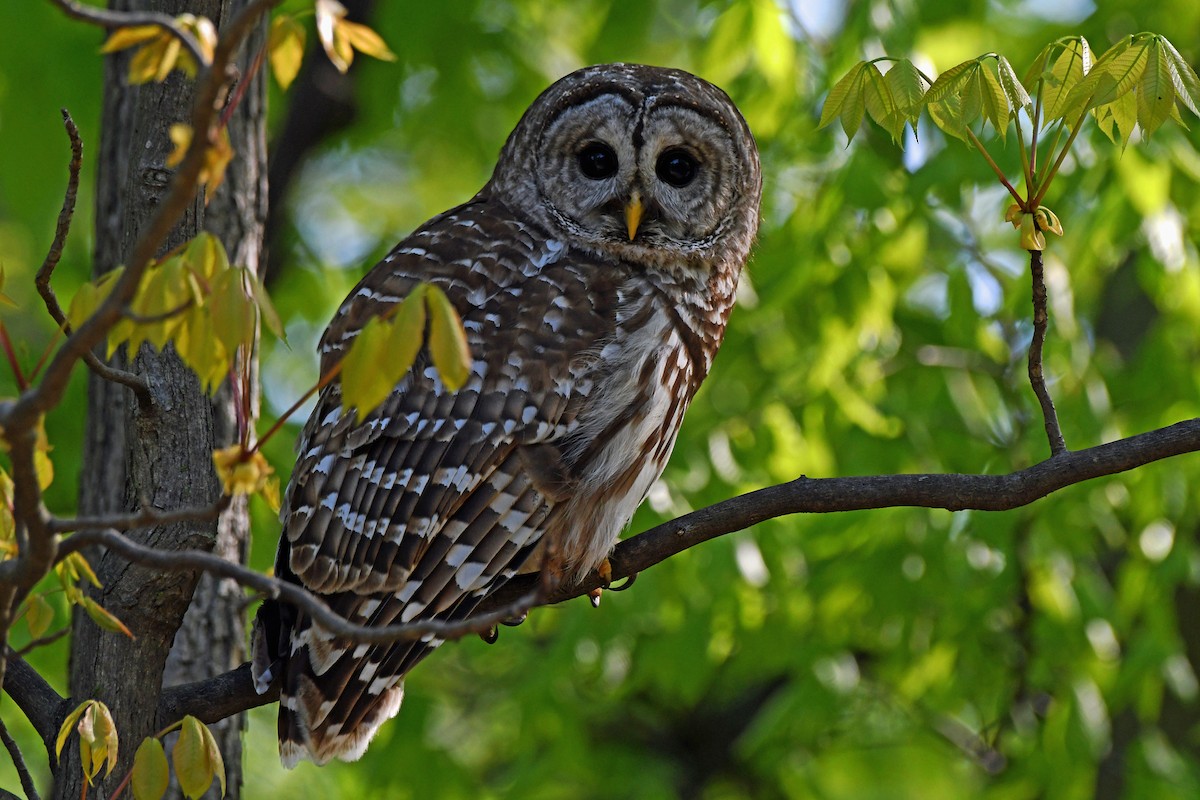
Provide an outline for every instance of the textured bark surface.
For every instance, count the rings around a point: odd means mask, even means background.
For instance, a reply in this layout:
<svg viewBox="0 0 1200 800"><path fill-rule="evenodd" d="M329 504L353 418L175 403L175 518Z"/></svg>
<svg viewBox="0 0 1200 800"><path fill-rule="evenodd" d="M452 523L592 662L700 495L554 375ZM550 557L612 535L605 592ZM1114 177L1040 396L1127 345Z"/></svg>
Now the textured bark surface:
<svg viewBox="0 0 1200 800"><path fill-rule="evenodd" d="M132 565L112 555L88 554L104 585L96 598L135 632L135 640L101 631L85 616L75 615L69 692L75 701L94 696L110 705L121 740L121 761L109 780L89 789L89 797L105 798L130 766L139 741L159 729L156 713L161 686L222 674L244 660L243 594L237 586L205 577L198 589L196 574L162 573ZM159 354L145 346L129 366L148 380L153 401L141 407L127 390L90 377L86 447L79 510L87 515L149 506L162 510L212 503L221 492L210 461L213 448L230 443L236 434L234 407L227 387L213 400L204 395L195 376L171 353ZM161 84L126 86L127 55L109 58L105 66L105 96L97 173L95 273L103 273L122 263L166 191L172 173L165 163L171 149L169 125L189 119L194 84L178 71ZM201 193L164 245L172 248L206 229L222 237L232 262L258 268L266 206L263 83L258 76L243 97L229 125L237 155L220 190L206 209ZM234 503L220 520L157 527L130 532L134 540L163 549L213 549L232 559L243 560L249 531L245 503ZM201 13L221 25L246 4L245 0L113 0L111 8ZM240 714L213 728L225 755L230 798L240 796L240 736L243 720ZM78 750L68 747L56 775L55 797L80 797ZM265 30L264 26L243 50L237 64L244 75Z"/></svg>

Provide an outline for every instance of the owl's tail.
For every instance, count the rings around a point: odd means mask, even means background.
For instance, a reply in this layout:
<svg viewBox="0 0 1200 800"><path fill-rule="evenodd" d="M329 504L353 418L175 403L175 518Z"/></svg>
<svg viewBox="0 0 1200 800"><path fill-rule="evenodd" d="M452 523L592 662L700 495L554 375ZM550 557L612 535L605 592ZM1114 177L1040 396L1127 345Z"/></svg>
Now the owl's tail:
<svg viewBox="0 0 1200 800"><path fill-rule="evenodd" d="M260 608L255 628L252 669L256 690L264 694L274 681L280 680L280 703L278 721L280 759L289 770L303 759L323 765L335 758L351 762L361 757L380 726L398 713L403 696L403 676L410 664L432 648L420 643L403 642L381 647L340 642L285 605L269 601Z"/></svg>

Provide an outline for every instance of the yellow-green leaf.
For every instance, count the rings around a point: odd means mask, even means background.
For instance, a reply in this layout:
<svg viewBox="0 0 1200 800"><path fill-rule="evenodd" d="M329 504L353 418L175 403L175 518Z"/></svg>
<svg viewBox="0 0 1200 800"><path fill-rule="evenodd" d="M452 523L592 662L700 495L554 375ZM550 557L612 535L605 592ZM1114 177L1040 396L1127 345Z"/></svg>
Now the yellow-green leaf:
<svg viewBox="0 0 1200 800"><path fill-rule="evenodd" d="M354 49L365 54L381 60L392 61L396 60L396 55L392 53L378 33L367 26L342 19L337 24L338 31Z"/></svg>
<svg viewBox="0 0 1200 800"><path fill-rule="evenodd" d="M84 595L79 598L79 604L93 621L103 629L112 632L122 633L130 638L136 638L128 628L117 617L97 603L93 598Z"/></svg>
<svg viewBox="0 0 1200 800"><path fill-rule="evenodd" d="M71 733L76 729L76 725L80 718L90 705L98 702L94 700L88 700L81 703L67 715L62 724L56 738L55 749L56 757L61 757L62 750Z"/></svg>
<svg viewBox="0 0 1200 800"><path fill-rule="evenodd" d="M31 637L35 639L39 638L47 631L55 616L53 609L42 594L36 594L30 596L25 603L24 616L30 632Z"/></svg>
<svg viewBox="0 0 1200 800"><path fill-rule="evenodd" d="M198 798L205 793L211 784L213 777L219 778L223 795L225 790L225 778L223 761L214 739L209 729L193 716L186 716L183 721L178 738L172 752L176 775L183 793L189 798Z"/></svg>
<svg viewBox="0 0 1200 800"><path fill-rule="evenodd" d="M1110 103L1097 107L1093 112L1100 130L1114 143L1119 144L1123 147L1127 145L1137 122L1137 112L1138 108L1136 93L1127 93Z"/></svg>
<svg viewBox="0 0 1200 800"><path fill-rule="evenodd" d="M272 21L268 44L269 61L273 73L281 88L286 90L294 80L300 69L304 53L306 35L305 30L291 15L281 14Z"/></svg>
<svg viewBox="0 0 1200 800"><path fill-rule="evenodd" d="M909 122L915 133L918 119L922 108L925 94L930 84L911 61L904 59L894 64L885 76L898 112Z"/></svg>
<svg viewBox="0 0 1200 800"><path fill-rule="evenodd" d="M0 304L14 308L18 307L16 302L7 295L3 293L3 286L6 279L4 266L0 264Z"/></svg>
<svg viewBox="0 0 1200 800"><path fill-rule="evenodd" d="M273 472L272 468L261 451L257 450L247 453L240 443L213 452L214 467L226 495L253 494L263 490Z"/></svg>
<svg viewBox="0 0 1200 800"><path fill-rule="evenodd" d="M1171 68L1168 62L1168 54L1158 41L1154 39L1148 47L1148 62L1141 78L1137 85L1137 119L1146 137L1151 136L1170 116L1171 111L1175 108L1176 91Z"/></svg>
<svg viewBox="0 0 1200 800"><path fill-rule="evenodd" d="M1092 68L1092 55L1087 40L1082 37L1070 37L1058 41L1047 47L1042 53L1046 58L1057 49L1062 48L1049 69L1034 76L1032 69L1026 78L1025 85L1031 94L1036 93L1036 80L1043 80L1042 99L1043 119L1046 124L1065 115L1067 101L1071 93Z"/></svg>
<svg viewBox="0 0 1200 800"><path fill-rule="evenodd" d="M168 135L174 146L173 150L166 158L165 164L169 167L173 167L181 163L189 148L194 134L192 127L184 123L176 123L169 126Z"/></svg>
<svg viewBox="0 0 1200 800"><path fill-rule="evenodd" d="M1177 96L1194 114L1200 115L1200 78L1194 70L1165 37L1160 37L1160 44L1166 54L1167 59L1175 85Z"/></svg>
<svg viewBox="0 0 1200 800"><path fill-rule="evenodd" d="M865 77L870 66L867 62L863 61L857 64L838 81L830 92L823 107L821 120L818 127L822 128L830 124L836 119L841 119L848 137L852 138L858 127L853 121L854 108L858 108L857 115L860 123L864 107L861 95Z"/></svg>
<svg viewBox="0 0 1200 800"><path fill-rule="evenodd" d="M931 103L939 101L949 96L961 94L965 83L979 67L979 62L975 59L958 64L941 73L930 87L925 96L926 102Z"/></svg>
<svg viewBox="0 0 1200 800"><path fill-rule="evenodd" d="M44 418L39 416L36 431L34 458L35 469L39 487L43 491L51 485L54 479L54 468L48 452L53 448L49 443L44 424Z"/></svg>
<svg viewBox="0 0 1200 800"><path fill-rule="evenodd" d="M1032 214L1026 214L1021 217L1020 236L1020 245L1022 249L1033 251L1041 251L1045 249L1045 238L1041 231L1038 231L1035 224L1035 216Z"/></svg>
<svg viewBox="0 0 1200 800"><path fill-rule="evenodd" d="M420 284L402 301L393 318L388 342L386 348L388 355L388 373L397 381L411 368L424 342L427 315L425 297L429 284Z"/></svg>
<svg viewBox="0 0 1200 800"><path fill-rule="evenodd" d="M123 267L119 267L108 272L91 282L83 284L77 291L68 308L67 317L68 322L73 329L80 327L99 307L111 292L116 282L123 273Z"/></svg>
<svg viewBox="0 0 1200 800"><path fill-rule="evenodd" d="M185 251L185 259L190 268L206 282L210 282L219 274L231 268L227 253L223 244L219 238L206 231L198 234L188 245Z"/></svg>
<svg viewBox="0 0 1200 800"><path fill-rule="evenodd" d="M1116 43L1098 59L1086 77L1075 86L1063 102L1063 114L1073 118L1075 114L1114 102L1126 93L1134 91L1141 79L1149 62L1150 50L1149 41L1129 36Z"/></svg>
<svg viewBox="0 0 1200 800"><path fill-rule="evenodd" d="M286 333L280 318L266 290L258 276L246 270L253 296L263 323L277 337L287 345Z"/></svg>
<svg viewBox="0 0 1200 800"><path fill-rule="evenodd" d="M1011 64L1003 55L998 55L997 60L997 73L1000 84L1007 99L1012 118L1016 120L1019 109L1025 109L1028 115L1032 116L1033 104L1032 99L1018 78Z"/></svg>
<svg viewBox="0 0 1200 800"><path fill-rule="evenodd" d="M240 269L229 269L217 275L213 283L209 300L209 307L215 334L229 353L233 353L242 345L248 346L253 344L256 326L256 307L248 293L244 281L244 271Z"/></svg>
<svg viewBox="0 0 1200 800"><path fill-rule="evenodd" d="M397 381L385 366L389 361L387 349L391 332L391 323L378 317L373 317L360 330L343 359L340 377L343 406L356 408L358 419L362 420L388 397Z"/></svg>
<svg viewBox="0 0 1200 800"><path fill-rule="evenodd" d="M454 391L463 386L470 374L471 358L461 319L445 294L439 287L429 284L425 294L430 318L429 349L432 360L447 388Z"/></svg>
<svg viewBox="0 0 1200 800"><path fill-rule="evenodd" d="M162 28L157 25L143 25L119 28L111 33L102 46L100 52L104 54L111 53L147 42L158 37L164 33Z"/></svg>
<svg viewBox="0 0 1200 800"><path fill-rule="evenodd" d="M902 134L906 118L898 109L897 104L892 94L890 86L875 64L871 64L866 72L864 95L866 110L872 119L890 134L894 142L898 140Z"/></svg>
<svg viewBox="0 0 1200 800"><path fill-rule="evenodd" d="M162 744L156 738L146 737L136 752L132 769L131 786L135 800L159 800L167 790L169 783L169 771L168 762Z"/></svg>
<svg viewBox="0 0 1200 800"><path fill-rule="evenodd" d="M977 81L980 85L984 118L991 123L993 127L1003 140L1006 136L1010 114L1007 97L997 76L985 67L981 67L977 75Z"/></svg>

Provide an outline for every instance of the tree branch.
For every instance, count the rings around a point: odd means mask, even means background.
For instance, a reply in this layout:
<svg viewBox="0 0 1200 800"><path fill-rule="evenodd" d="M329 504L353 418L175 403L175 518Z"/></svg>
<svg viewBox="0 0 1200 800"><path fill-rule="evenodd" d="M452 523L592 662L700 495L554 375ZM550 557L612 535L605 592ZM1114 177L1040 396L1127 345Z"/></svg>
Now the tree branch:
<svg viewBox="0 0 1200 800"><path fill-rule="evenodd" d="M70 17L106 28L123 28L154 25L160 27L178 39L198 65L205 67L209 65L209 60L197 41L192 35L178 25L175 18L163 13L138 11L114 11L84 5L73 0L50 0L58 6Z"/></svg>
<svg viewBox="0 0 1200 800"><path fill-rule="evenodd" d="M3 682L3 689L13 700L26 716L43 741L52 765L54 762L54 742L59 728L68 711L69 701L58 694L42 676L22 658L12 658L8 663Z"/></svg>
<svg viewBox="0 0 1200 800"><path fill-rule="evenodd" d="M521 615L541 601L541 592L537 586L499 608L459 621L426 620L378 627L355 625L331 610L320 598L298 585L271 577L204 551L195 550L163 551L139 545L114 529L82 530L64 541L59 550L59 558L88 546L103 546L132 562L168 571L203 570L217 576L233 579L241 585L293 605L309 616L316 624L341 638L363 643L375 644L417 639L428 634L444 639L453 639L481 631L512 617Z"/></svg>
<svg viewBox="0 0 1200 800"><path fill-rule="evenodd" d="M18 745L9 732L2 719L0 719L0 738L8 752L19 777L22 788L28 800L41 800Z"/></svg>
<svg viewBox="0 0 1200 800"><path fill-rule="evenodd" d="M225 494L210 506L178 509L171 511L159 511L150 507L148 501L143 501L141 510L128 514L109 514L97 517L51 518L47 524L48 530L59 533L91 529L112 529L121 531L144 527L169 525L181 522L212 520L216 518L228 508L231 498ZM71 552L81 549L82 545L71 544L79 537L71 537L60 548L55 562L59 561Z"/></svg>
<svg viewBox="0 0 1200 800"><path fill-rule="evenodd" d="M69 164L69 177L53 240L45 259L35 278L35 285L45 304L47 311L66 335L70 336L71 328L49 281L62 255L73 217L77 196L82 158L82 143L77 126L66 109L61 109L64 123L71 144L72 158ZM151 401L149 387L141 377L133 373L113 367L101 361L92 350L83 354L83 360L89 368L103 379L124 385L131 389L143 407Z"/></svg>
<svg viewBox="0 0 1200 800"><path fill-rule="evenodd" d="M824 513L906 506L955 510L1004 511L1025 506L1058 490L1091 479L1117 474L1177 455L1200 451L1200 422L1198 418L1080 451L1062 453L1031 467L1005 475L955 474L920 474L813 479L805 477L741 495L673 520L618 543L610 556L613 580L629 578L695 545L767 520L795 513ZM537 573L516 576L482 602L478 615L458 623L414 623L370 630L347 624L307 591L200 552L165 554L136 546L113 531L76 533L67 543L86 536L96 537L91 543L110 544L128 558L172 569L208 569L300 607L337 635L363 642L395 641L429 632L444 638L482 630L533 605L541 580ZM277 698L276 686L263 696L256 693L246 664L227 674L163 691L158 720L163 726L190 713L208 723ZM536 604L552 604L583 596L607 584L595 571L577 585L561 587Z"/></svg>

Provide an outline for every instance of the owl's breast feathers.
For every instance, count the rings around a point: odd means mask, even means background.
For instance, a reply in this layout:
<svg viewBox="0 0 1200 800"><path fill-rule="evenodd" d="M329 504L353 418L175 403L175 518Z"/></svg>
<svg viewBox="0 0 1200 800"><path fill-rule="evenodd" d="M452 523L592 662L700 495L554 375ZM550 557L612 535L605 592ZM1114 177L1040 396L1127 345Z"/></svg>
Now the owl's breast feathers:
<svg viewBox="0 0 1200 800"><path fill-rule="evenodd" d="M422 280L440 285L461 314L473 361L468 383L454 393L445 388L424 353L384 403L362 421L342 408L338 381L325 387L302 435L299 460L288 489L276 572L320 594L335 611L359 624L376 626L419 619L463 619L485 596L517 572L545 537L559 544L567 574L583 575L602 560L665 465L682 419L720 341L737 276L714 297L711 276L674 275L603 261L566 247L489 200L478 199L427 222L363 278L339 311L322 342L322 370L330 369L365 323L401 301ZM398 711L404 673L441 641L435 637L384 645L357 645L333 638L292 609L268 603L260 614L255 646L255 675L261 689L282 673L280 740L284 762L358 758L379 724Z"/></svg>

